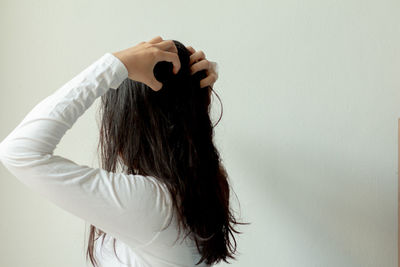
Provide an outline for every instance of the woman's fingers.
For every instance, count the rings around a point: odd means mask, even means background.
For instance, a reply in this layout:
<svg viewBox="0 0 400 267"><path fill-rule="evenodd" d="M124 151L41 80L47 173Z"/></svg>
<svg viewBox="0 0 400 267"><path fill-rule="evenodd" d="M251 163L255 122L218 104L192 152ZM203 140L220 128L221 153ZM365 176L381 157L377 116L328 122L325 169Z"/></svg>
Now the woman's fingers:
<svg viewBox="0 0 400 267"><path fill-rule="evenodd" d="M200 50L195 52L190 56L190 63L188 64L192 64L203 59L205 59L205 55L203 51Z"/></svg>
<svg viewBox="0 0 400 267"><path fill-rule="evenodd" d="M155 44L153 45L162 50L167 51L178 53L177 49L173 40L165 40Z"/></svg>
<svg viewBox="0 0 400 267"><path fill-rule="evenodd" d="M190 69L191 73L192 74L196 73L198 71L205 69L205 70L209 69L210 65L210 62L208 60L204 59L205 60L201 60L201 61L196 63L192 65Z"/></svg>
<svg viewBox="0 0 400 267"><path fill-rule="evenodd" d="M173 52L164 51L160 51L160 55L158 59L158 61L165 61L172 62L174 67L173 66L173 71L175 74L178 73L179 70L181 66L180 65L180 60L178 54Z"/></svg>
<svg viewBox="0 0 400 267"><path fill-rule="evenodd" d="M161 42L159 41L163 41L163 40L161 36L157 36L148 41L148 43L152 43L153 44Z"/></svg>
<svg viewBox="0 0 400 267"><path fill-rule="evenodd" d="M191 54L195 53L196 52L194 48L190 46L186 46L186 47Z"/></svg>
<svg viewBox="0 0 400 267"><path fill-rule="evenodd" d="M200 83L200 87L202 88L208 86L208 85L212 87L218 78L218 72L217 70L218 66L216 62L210 61L206 59L205 59L198 62L191 66L191 74L193 74L201 70L206 70L207 76L207 77L201 80Z"/></svg>
<svg viewBox="0 0 400 267"><path fill-rule="evenodd" d="M178 54L177 55L178 51L173 40L163 40L163 42L161 37L157 36L150 41L156 47L161 50L161 56L156 60L159 61L165 61L172 62L174 67L173 66L173 71L175 74L179 71L180 67L180 62Z"/></svg>
<svg viewBox="0 0 400 267"><path fill-rule="evenodd" d="M212 73L205 78L200 81L200 88L203 88L207 86L211 86L211 88L216 81L218 77L217 78L217 74L213 73Z"/></svg>
<svg viewBox="0 0 400 267"><path fill-rule="evenodd" d="M175 74L179 71L180 67L180 62L178 54L177 55L178 51L173 40L163 40L160 36L156 36L148 42L151 43L156 47L161 50L161 56L157 58L157 61L165 61L172 62L174 67L173 66L173 71Z"/></svg>
<svg viewBox="0 0 400 267"><path fill-rule="evenodd" d="M191 74L193 74L201 70L206 70L207 76L207 77L202 80L201 81L201 87L204 87L208 85L212 86L218 78L217 69L217 63L212 61L207 60L205 55L203 51L199 50L200 51L195 51L191 46L187 46L187 49L192 53L190 57L190 61L191 69L190 67Z"/></svg>

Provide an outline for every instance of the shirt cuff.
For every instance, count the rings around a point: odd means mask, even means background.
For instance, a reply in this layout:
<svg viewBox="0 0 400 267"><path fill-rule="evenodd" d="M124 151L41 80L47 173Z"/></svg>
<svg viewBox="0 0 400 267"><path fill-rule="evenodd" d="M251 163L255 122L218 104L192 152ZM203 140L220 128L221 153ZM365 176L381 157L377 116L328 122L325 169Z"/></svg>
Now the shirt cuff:
<svg viewBox="0 0 400 267"><path fill-rule="evenodd" d="M108 51L103 57L105 61L109 63L111 68L114 72L115 73L115 77L112 81L110 85L110 88L115 89L117 89L123 81L127 78L128 78L128 71L126 67L121 61L121 60Z"/></svg>

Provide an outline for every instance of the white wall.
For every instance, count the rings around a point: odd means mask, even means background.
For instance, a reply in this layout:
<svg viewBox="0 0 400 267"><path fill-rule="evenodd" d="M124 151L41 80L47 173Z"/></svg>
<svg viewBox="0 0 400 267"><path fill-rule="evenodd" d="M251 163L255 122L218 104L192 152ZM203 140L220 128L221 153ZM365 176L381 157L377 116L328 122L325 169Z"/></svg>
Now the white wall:
<svg viewBox="0 0 400 267"><path fill-rule="evenodd" d="M318 267L342 267L397 266L397 120L400 114L400 2L395 0L333 1L310 0L244 1L213 0L193 1L30 1L2 0L0 4L0 81L0 138L4 138L39 101L54 91L106 52L120 50L160 35L165 39L175 39L206 53L208 59L219 62L220 77L215 87L223 102L223 118L216 130L217 143L240 201L242 218L253 223L239 228L245 232L238 239L240 256L231 266ZM0 166L0 236L0 266L61 267L86 266L84 256L84 221L65 212L24 186ZM55 152L83 164L97 165L96 148L98 131L95 120L96 102L65 136ZM215 100L214 119L218 118L219 103Z"/></svg>

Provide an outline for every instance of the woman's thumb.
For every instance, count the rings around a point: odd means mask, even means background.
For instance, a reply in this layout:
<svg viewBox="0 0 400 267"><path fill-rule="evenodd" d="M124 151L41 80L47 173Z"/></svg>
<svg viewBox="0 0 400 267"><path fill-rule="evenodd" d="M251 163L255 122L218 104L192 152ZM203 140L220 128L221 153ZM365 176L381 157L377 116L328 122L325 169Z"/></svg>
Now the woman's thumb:
<svg viewBox="0 0 400 267"><path fill-rule="evenodd" d="M153 78L150 83L149 87L151 87L151 89L155 91L159 91L162 87L163 84L159 82L159 81L154 78Z"/></svg>

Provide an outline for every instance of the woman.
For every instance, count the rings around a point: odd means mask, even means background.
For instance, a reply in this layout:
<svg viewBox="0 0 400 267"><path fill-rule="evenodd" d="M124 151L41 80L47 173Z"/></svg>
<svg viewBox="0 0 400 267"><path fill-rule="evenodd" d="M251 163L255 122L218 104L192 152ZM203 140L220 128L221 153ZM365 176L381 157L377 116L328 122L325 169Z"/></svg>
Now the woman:
<svg viewBox="0 0 400 267"><path fill-rule="evenodd" d="M83 219L91 224L87 254L94 266L99 265L94 252L95 234L103 236L102 245L107 234L113 237L114 245L118 241L125 256L121 266L205 266L234 257L236 246L234 225L239 224L232 215L229 203L229 189L228 178L212 140L213 130L209 116L210 93L217 78L216 64L205 59L204 53L185 46L176 41L164 40L159 36L116 53L107 53L33 108L17 127L0 144L0 159L6 168L22 182L67 211ZM99 96L101 99L102 119L100 137L102 168L90 168L52 153L65 133ZM108 262L99 259L103 266L115 266ZM116 170L120 163L122 171Z"/></svg>

